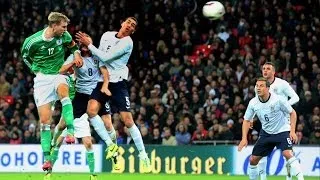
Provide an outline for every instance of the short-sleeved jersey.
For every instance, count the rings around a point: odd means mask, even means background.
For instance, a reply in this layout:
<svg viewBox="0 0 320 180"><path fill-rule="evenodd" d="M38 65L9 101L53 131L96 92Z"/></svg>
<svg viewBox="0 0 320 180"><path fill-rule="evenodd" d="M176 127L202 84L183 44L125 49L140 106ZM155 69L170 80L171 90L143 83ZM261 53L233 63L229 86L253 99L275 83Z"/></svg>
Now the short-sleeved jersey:
<svg viewBox="0 0 320 180"><path fill-rule="evenodd" d="M262 126L262 129L266 132L270 134L277 134L286 131L290 131L290 122L287 117L293 110L293 109L289 103L289 102L285 100L279 96L275 94L271 94L266 102L261 102L261 100L257 96L250 100L249 104L245 113L244 118L246 120L251 120L254 116L256 114L261 122Z"/></svg>
<svg viewBox="0 0 320 180"><path fill-rule="evenodd" d="M129 59L133 49L133 42L130 36L128 36L121 38L117 38L116 36L117 32L105 32L102 36L100 42L99 49L95 48L94 46L90 45L88 47L92 53L98 57L103 63L100 64L100 66L106 66L109 72L110 76L110 82L118 82L128 78L129 71L127 65Z"/></svg>
<svg viewBox="0 0 320 180"><path fill-rule="evenodd" d="M54 37L50 39L46 39L44 35L47 28L46 28L32 35L25 40L22 47L21 52L24 61L34 73L40 72L44 74L58 74L60 69L64 62L65 58L64 59L65 51L65 47L69 46L72 41L71 35L67 32L63 33L63 35L59 37Z"/></svg>
<svg viewBox="0 0 320 180"><path fill-rule="evenodd" d="M80 68L75 68L76 80L75 87L77 92L90 95L96 86L98 82L102 82L103 80L102 76L99 69L99 61L97 57L93 56L94 57L82 57L83 59L83 66ZM71 63L73 59L74 55L70 55L66 60L66 64Z"/></svg>

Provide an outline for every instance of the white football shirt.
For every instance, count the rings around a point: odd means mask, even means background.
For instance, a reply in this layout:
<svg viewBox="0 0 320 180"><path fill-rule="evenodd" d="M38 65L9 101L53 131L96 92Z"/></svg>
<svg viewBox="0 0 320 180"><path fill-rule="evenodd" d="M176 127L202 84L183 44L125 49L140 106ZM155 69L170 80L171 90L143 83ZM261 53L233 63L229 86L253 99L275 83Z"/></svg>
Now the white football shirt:
<svg viewBox="0 0 320 180"><path fill-rule="evenodd" d="M244 119L248 121L252 119L255 115L257 115L262 125L262 129L269 134L276 134L287 131L290 131L290 122L288 118L287 117L293 110L293 109L289 103L289 102L285 100L279 96L271 93L271 94L269 98L266 102L261 102L259 98L257 96L250 100L249 104L246 110L244 117Z"/></svg>
<svg viewBox="0 0 320 180"><path fill-rule="evenodd" d="M100 68L102 66L106 66L109 72L110 76L110 82L118 82L123 80L123 79L127 80L128 79L129 71L127 65L129 59L132 52L133 46L133 42L130 36L128 36L121 38L122 39L116 37L117 32L112 32L108 31L103 34L100 41L99 49L96 48L96 47L91 44L88 47L93 54L99 57L99 58L103 63L100 64Z"/></svg>
<svg viewBox="0 0 320 180"><path fill-rule="evenodd" d="M98 58L93 56L94 57L82 57L83 59L83 66L80 68L75 68L76 80L75 86L77 92L90 95L96 86L98 82L102 82L103 80L102 76L99 69L99 60ZM73 60L73 55L70 55L67 59L65 63L71 63Z"/></svg>

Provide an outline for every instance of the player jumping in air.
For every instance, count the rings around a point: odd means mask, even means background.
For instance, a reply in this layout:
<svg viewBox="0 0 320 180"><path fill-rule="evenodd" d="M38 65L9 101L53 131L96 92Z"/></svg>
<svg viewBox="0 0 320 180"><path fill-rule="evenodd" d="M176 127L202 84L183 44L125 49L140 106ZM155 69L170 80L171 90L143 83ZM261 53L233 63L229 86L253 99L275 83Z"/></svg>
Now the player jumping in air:
<svg viewBox="0 0 320 180"><path fill-rule="evenodd" d="M130 109L130 102L127 85L126 84L128 77L129 70L128 69L127 64L133 48L133 43L130 35L133 34L137 27L138 21L133 17L128 17L121 25L119 32L106 32L102 35L99 48L97 48L93 45L88 37L84 33L80 32L76 34L76 37L79 42L87 46L93 54L99 57L104 63L99 66L106 66L110 74L110 79L109 88L112 94L111 99L111 107L116 111L120 112L121 118L128 129L139 152L140 161L143 168L143 172L150 172L151 170L150 161L146 152L140 132L134 122ZM96 95L89 101L88 108L88 113L89 117L95 117L97 114L101 106L105 104L109 99L103 97L101 91L102 83L98 83L97 87L92 93ZM108 114L102 117L106 125L108 131L114 131L111 126L112 125L111 118L111 109ZM109 152L106 158L110 157Z"/></svg>
<svg viewBox="0 0 320 180"><path fill-rule="evenodd" d="M41 127L41 144L44 155L45 161L43 165L43 170L52 170L52 164L50 160L51 136L50 128L52 112L51 107L55 101L59 99L62 104L62 115L67 127L66 143L75 143L73 121L74 120L72 103L69 97L69 88L67 80L67 76L58 73L64 62L65 48L69 48L74 55L76 66L81 67L83 62L76 44L72 39L71 35L67 31L67 26L70 20L63 14L56 12L51 12L48 17L48 27L28 37L24 42L21 51L23 59L26 64L36 76L34 79L34 97L37 107L40 119Z"/></svg>

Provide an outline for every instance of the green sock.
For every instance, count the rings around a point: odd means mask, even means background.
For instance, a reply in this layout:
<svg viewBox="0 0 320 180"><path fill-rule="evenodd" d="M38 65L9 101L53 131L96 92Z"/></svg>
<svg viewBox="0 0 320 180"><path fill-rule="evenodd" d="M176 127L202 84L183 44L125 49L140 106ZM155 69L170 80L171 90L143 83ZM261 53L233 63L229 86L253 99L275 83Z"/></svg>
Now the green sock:
<svg viewBox="0 0 320 180"><path fill-rule="evenodd" d="M58 158L59 148L61 147L55 147L51 154L51 159L53 166L54 164Z"/></svg>
<svg viewBox="0 0 320 180"><path fill-rule="evenodd" d="M41 142L42 150L44 154L45 161L46 161L50 160L50 156L51 142L51 137L50 124L41 124Z"/></svg>
<svg viewBox="0 0 320 180"><path fill-rule="evenodd" d="M89 166L90 174L94 174L95 165L94 152L92 152L92 149L91 151L87 151L86 153L87 161Z"/></svg>
<svg viewBox="0 0 320 180"><path fill-rule="evenodd" d="M68 97L61 99L62 107L62 115L66 123L67 129L68 134L72 134L73 136L74 132L74 128L73 123L74 118L73 113L73 109L71 101L69 97Z"/></svg>

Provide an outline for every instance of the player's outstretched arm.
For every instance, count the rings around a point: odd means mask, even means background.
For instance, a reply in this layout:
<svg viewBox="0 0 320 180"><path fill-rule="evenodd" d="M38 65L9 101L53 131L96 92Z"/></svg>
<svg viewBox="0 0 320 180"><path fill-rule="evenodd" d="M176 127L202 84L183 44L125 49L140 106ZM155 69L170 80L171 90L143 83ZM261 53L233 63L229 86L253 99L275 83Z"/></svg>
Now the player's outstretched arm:
<svg viewBox="0 0 320 180"><path fill-rule="evenodd" d="M67 74L69 72L70 74L70 71L73 72L72 70L74 69L72 69L75 64L74 62L67 64L62 66L59 71L60 74Z"/></svg>
<svg viewBox="0 0 320 180"><path fill-rule="evenodd" d="M127 53L131 53L132 49L132 43L128 41L121 41L116 45L112 47L106 52L102 51L95 47L86 35L86 34L82 32L78 32L76 35L76 40L83 44L87 46L92 53L93 54L97 56L104 62L109 62L115 60L123 55Z"/></svg>
<svg viewBox="0 0 320 180"><path fill-rule="evenodd" d="M62 67L60 68L59 73L62 74L67 74L72 69L75 64L74 57L74 55L70 55L64 63Z"/></svg>
<svg viewBox="0 0 320 180"><path fill-rule="evenodd" d="M81 57L81 53L79 49L78 48L77 44L72 40L70 44L67 46L70 50L74 56L74 62L75 66L79 68L82 67L83 63L83 58Z"/></svg>
<svg viewBox="0 0 320 180"><path fill-rule="evenodd" d="M76 67L81 68L83 64L83 60L81 56L81 53L78 46L72 38L72 37L69 32L65 32L63 35L63 38L64 46L68 48L74 56L75 63Z"/></svg>

